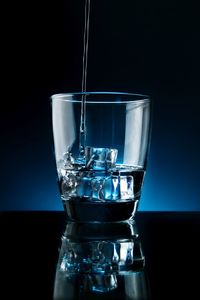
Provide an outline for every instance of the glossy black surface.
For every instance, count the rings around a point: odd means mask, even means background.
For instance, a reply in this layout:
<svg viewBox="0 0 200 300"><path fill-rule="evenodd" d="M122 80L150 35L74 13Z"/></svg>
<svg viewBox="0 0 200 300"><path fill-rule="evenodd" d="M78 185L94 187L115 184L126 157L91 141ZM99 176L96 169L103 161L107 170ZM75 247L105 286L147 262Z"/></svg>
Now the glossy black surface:
<svg viewBox="0 0 200 300"><path fill-rule="evenodd" d="M0 257L0 272L1 278L0 299L53 299L54 280L59 251L61 244L61 236L64 232L66 225L64 213L60 212L6 212L0 214L0 234L1 238ZM146 262L145 267L145 271L147 275L151 292L151 299L194 299L200 299L199 273L200 265L200 247L199 243L200 235L200 213L172 213L168 212L156 213L138 212L136 218L136 222ZM121 232L119 223L113 231L113 236L126 233L126 230ZM104 232L97 232L96 234L104 238ZM84 227L80 227L78 232L82 235L82 229L85 233ZM108 233L112 236L112 232Z"/></svg>

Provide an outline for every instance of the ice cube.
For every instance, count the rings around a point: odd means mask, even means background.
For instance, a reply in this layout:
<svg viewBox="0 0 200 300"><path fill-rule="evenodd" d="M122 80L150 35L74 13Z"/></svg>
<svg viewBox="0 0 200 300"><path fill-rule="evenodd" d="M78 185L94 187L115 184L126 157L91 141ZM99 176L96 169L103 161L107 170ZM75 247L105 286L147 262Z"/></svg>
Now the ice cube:
<svg viewBox="0 0 200 300"><path fill-rule="evenodd" d="M124 200L133 199L134 197L134 180L133 176L120 176L120 199Z"/></svg>
<svg viewBox="0 0 200 300"><path fill-rule="evenodd" d="M74 163L74 159L71 152L66 152L65 154L64 152L63 158L65 162L66 166L71 165L75 164Z"/></svg>
<svg viewBox="0 0 200 300"><path fill-rule="evenodd" d="M62 177L61 186L61 191L65 198L67 198L71 196L76 194L76 187L78 186L80 178L76 175L78 175L77 172L73 171L69 172L70 171L66 172L65 176Z"/></svg>
<svg viewBox="0 0 200 300"><path fill-rule="evenodd" d="M65 170L70 169L74 168L73 167L74 160L71 154L72 153L67 152L65 154L64 152L63 158L58 161L57 164L57 168L60 170L61 169Z"/></svg>
<svg viewBox="0 0 200 300"><path fill-rule="evenodd" d="M116 163L117 159L118 151L117 149L108 149L107 156L107 164L109 165L109 169L111 167L114 167Z"/></svg>
<svg viewBox="0 0 200 300"><path fill-rule="evenodd" d="M103 181L100 192L98 190L98 198L101 200L126 200L133 199L134 197L134 185L133 176L121 176L111 175L103 180Z"/></svg>
<svg viewBox="0 0 200 300"><path fill-rule="evenodd" d="M76 192L78 197L91 197L93 192L92 186L91 184L92 178L88 177L82 177L79 182L78 187L77 185Z"/></svg>
<svg viewBox="0 0 200 300"><path fill-rule="evenodd" d="M105 178L103 182L103 184L100 195L100 199L105 200L115 200L119 199L120 194L119 191L119 180L118 176L110 176L106 178Z"/></svg>
<svg viewBox="0 0 200 300"><path fill-rule="evenodd" d="M92 197L93 199L104 200L116 200L120 198L120 186L119 177L117 176L109 176L107 177L97 176L92 180L91 184L93 192Z"/></svg>
<svg viewBox="0 0 200 300"><path fill-rule="evenodd" d="M73 155L69 152L65 152L67 153L64 153L62 159L58 160L57 163L57 169L59 177L61 176L65 176L66 174L66 170L71 169L73 169L74 159L72 156Z"/></svg>
<svg viewBox="0 0 200 300"><path fill-rule="evenodd" d="M105 170L110 168L114 166L115 164L116 163L118 150L117 149L101 148L96 148L87 146L85 149L85 151L86 167L87 167L91 169L98 170Z"/></svg>
<svg viewBox="0 0 200 300"><path fill-rule="evenodd" d="M119 176L114 176L113 174L112 179L112 199L114 200L118 200L120 197L120 187L119 180Z"/></svg>
<svg viewBox="0 0 200 300"><path fill-rule="evenodd" d="M57 162L57 167L58 177L60 178L66 175L65 163L63 159L62 159L58 161Z"/></svg>
<svg viewBox="0 0 200 300"><path fill-rule="evenodd" d="M95 176L95 178L93 178L91 182L92 192L92 198L95 199L102 200L104 197L102 191L103 184L105 179L100 176Z"/></svg>

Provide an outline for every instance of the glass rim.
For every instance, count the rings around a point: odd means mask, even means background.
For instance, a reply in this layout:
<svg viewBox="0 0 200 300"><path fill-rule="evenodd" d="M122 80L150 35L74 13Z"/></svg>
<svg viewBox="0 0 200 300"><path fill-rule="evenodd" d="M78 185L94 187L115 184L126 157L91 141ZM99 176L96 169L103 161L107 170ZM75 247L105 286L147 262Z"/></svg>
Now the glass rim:
<svg viewBox="0 0 200 300"><path fill-rule="evenodd" d="M102 104L117 104L138 103L147 103L151 101L150 96L144 94L123 92L73 92L69 93L57 93L50 96L51 101L63 101L77 103L81 103L82 99L82 96L86 96L86 102L89 103L93 104L97 103ZM99 100L97 97L99 96L106 96L109 97L104 99ZM91 99L87 99L87 97L92 97Z"/></svg>

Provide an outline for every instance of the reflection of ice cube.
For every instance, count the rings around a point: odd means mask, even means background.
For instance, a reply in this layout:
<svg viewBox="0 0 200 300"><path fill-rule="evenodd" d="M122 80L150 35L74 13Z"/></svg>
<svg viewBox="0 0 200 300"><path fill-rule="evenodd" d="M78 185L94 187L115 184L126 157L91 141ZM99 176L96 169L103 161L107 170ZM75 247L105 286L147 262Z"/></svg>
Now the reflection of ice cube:
<svg viewBox="0 0 200 300"><path fill-rule="evenodd" d="M89 288L93 291L103 293L111 291L117 288L118 285L117 280L116 274L108 274L104 275L100 274L90 274L92 275L88 275L89 281Z"/></svg>
<svg viewBox="0 0 200 300"><path fill-rule="evenodd" d="M89 147L87 146L85 150L86 166L91 169L98 170L104 170L113 167L115 164L116 163L118 150L117 149L101 148L97 148Z"/></svg>

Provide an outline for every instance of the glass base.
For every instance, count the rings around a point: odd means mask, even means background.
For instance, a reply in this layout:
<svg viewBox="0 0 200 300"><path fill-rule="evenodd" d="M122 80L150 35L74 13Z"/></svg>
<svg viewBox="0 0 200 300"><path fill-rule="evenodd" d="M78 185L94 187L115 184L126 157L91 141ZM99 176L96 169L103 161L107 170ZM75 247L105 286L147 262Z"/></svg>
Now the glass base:
<svg viewBox="0 0 200 300"><path fill-rule="evenodd" d="M63 201L64 209L67 214L68 218L75 221L86 222L112 222L123 221L128 220L134 218L135 214L137 210L139 199L135 199L131 201L121 202L96 202L82 201L75 199L71 199L69 200Z"/></svg>

